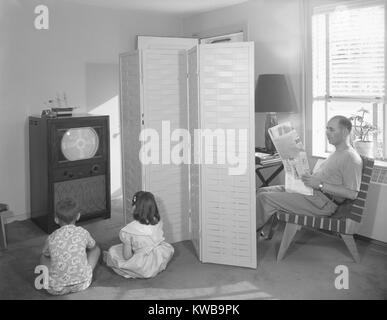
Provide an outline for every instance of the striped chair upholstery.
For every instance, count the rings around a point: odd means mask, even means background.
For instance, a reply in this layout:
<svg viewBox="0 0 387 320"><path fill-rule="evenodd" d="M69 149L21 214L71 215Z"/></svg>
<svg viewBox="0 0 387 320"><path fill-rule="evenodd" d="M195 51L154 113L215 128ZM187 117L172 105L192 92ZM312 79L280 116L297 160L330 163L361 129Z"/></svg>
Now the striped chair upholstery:
<svg viewBox="0 0 387 320"><path fill-rule="evenodd" d="M338 217L336 213L329 217L325 217L309 216L281 211L278 212L276 216L278 220L286 222L286 226L278 255L276 260L281 260L285 253L292 239L297 231L302 227L308 227L314 229L320 229L339 233L344 241L356 262L358 262L359 258L355 242L354 241L353 236L359 229L365 207L368 190L371 179L374 164L374 160L362 156L363 164L362 177L360 190L356 199L345 204L343 210L337 210L339 211L344 211Z"/></svg>

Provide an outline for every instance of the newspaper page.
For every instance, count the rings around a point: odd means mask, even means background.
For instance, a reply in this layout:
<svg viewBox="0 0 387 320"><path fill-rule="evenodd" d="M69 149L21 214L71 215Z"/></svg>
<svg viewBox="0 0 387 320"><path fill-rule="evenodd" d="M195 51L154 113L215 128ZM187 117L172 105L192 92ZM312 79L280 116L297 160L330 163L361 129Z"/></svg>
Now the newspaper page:
<svg viewBox="0 0 387 320"><path fill-rule="evenodd" d="M301 193L307 195L313 195L313 188L305 186L301 178L301 176L306 173L310 173L310 170L304 146L297 132L292 126L290 122L287 122L273 127L268 130L272 140L284 165L285 175L285 188L287 192Z"/></svg>

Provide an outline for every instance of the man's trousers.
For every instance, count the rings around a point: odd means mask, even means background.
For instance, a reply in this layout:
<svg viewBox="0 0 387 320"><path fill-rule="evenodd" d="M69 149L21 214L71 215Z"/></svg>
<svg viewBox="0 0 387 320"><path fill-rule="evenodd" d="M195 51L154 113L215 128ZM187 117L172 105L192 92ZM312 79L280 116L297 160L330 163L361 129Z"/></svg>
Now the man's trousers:
<svg viewBox="0 0 387 320"><path fill-rule="evenodd" d="M274 186L272 187L266 187L258 189L256 200L256 221L257 229L260 229L270 218L276 211L283 211L305 215L314 216L328 216L333 214L337 210L337 205L322 193L322 192L314 190L314 194L309 196L297 193L292 193L286 192L284 186Z"/></svg>

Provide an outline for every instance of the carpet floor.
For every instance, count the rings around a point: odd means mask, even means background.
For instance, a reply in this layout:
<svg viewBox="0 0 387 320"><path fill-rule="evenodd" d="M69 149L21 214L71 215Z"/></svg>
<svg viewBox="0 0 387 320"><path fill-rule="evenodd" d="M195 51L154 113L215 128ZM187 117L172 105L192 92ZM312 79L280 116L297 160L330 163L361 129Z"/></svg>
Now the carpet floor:
<svg viewBox="0 0 387 320"><path fill-rule="evenodd" d="M252 269L213 264L204 264L198 260L190 241L185 241L173 244L175 251L173 258L165 271L151 279L123 279L102 263L96 267L93 283L86 291L59 297L51 296L44 291L35 289L34 285L35 277L34 270L39 261L41 249L47 235L31 222L31 220L13 222L5 226L9 244L7 250L0 251L0 299L6 300L13 299L145 299L225 299L229 300L246 299L387 299L387 248L357 239L361 262L357 264L353 261L342 240L333 236L302 230L298 233L283 260L277 263L276 256L282 235L284 225L280 225L272 241L259 240L257 248L258 264L257 269ZM107 220L96 220L83 225L97 241L102 250L107 250L111 245L119 243L118 232L123 225L122 208L113 206L112 218ZM335 289L335 268L339 265L346 265L349 271L349 289Z"/></svg>

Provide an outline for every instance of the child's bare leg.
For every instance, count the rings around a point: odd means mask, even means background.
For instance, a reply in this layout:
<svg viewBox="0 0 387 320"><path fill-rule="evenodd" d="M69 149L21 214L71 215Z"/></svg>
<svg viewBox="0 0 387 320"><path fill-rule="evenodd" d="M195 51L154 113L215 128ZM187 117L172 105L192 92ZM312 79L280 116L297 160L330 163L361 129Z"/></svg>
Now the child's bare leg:
<svg viewBox="0 0 387 320"><path fill-rule="evenodd" d="M99 247L96 244L96 246L89 250L88 250L87 254L88 260L88 264L92 267L93 271L95 267L98 262L100 255L101 251Z"/></svg>

